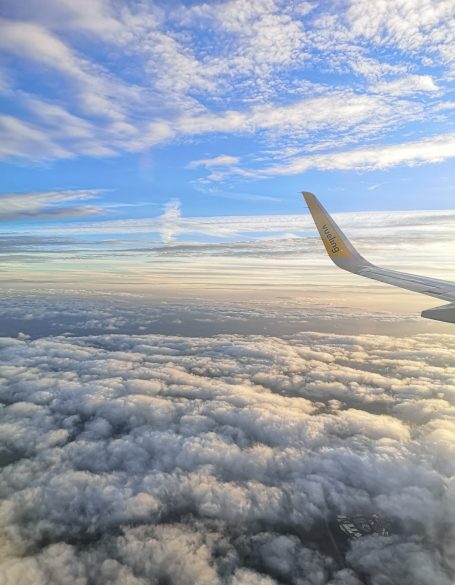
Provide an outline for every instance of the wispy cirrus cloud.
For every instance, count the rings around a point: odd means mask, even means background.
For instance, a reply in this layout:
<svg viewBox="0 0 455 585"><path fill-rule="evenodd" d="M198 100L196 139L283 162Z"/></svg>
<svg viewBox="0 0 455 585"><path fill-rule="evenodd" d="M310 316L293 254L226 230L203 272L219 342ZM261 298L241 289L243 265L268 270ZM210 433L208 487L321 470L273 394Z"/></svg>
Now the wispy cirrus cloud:
<svg viewBox="0 0 455 585"><path fill-rule="evenodd" d="M388 99L382 96L358 94L350 90L332 91L329 95L311 98L305 98L285 105L269 104L256 105L246 111L232 110L222 113L203 112L196 115L185 115L176 121L176 129L183 134L195 135L209 133L252 133L267 131L280 135L285 133L301 138L320 131L332 132L338 136L347 131L360 134L364 130L373 134L378 130L391 125L401 124L404 118L408 120L416 119L423 115L423 107L417 103L402 100Z"/></svg>
<svg viewBox="0 0 455 585"><path fill-rule="evenodd" d="M436 92L440 89L430 75L411 75L398 78L391 81L383 81L376 84L372 87L372 91L382 94L387 94L399 96L412 95L421 92Z"/></svg>
<svg viewBox="0 0 455 585"><path fill-rule="evenodd" d="M418 141L389 145L373 146L338 152L323 154L310 155L306 157L297 157L282 165L271 166L261 171L266 175L284 175L301 173L312 168L323 170L364 170L362 171L385 169L404 164L411 166L436 163L455 158L455 134L446 134Z"/></svg>
<svg viewBox="0 0 455 585"><path fill-rule="evenodd" d="M297 156L290 154L279 164L258 167L253 171L238 163L234 163L210 173L203 181L210 182L223 182L236 175L252 179L264 179L271 176L287 176L297 174L302 174L309 170L314 169L326 171L338 170L345 171L369 171L389 169L401 165L405 165L409 167L443 162L455 158L455 134L449 133L417 141L402 142L397 144L375 145L353 149L333 151L312 155L311 150L321 150L333 145L325 143L312 147L306 156Z"/></svg>
<svg viewBox="0 0 455 585"><path fill-rule="evenodd" d="M66 43L53 33L44 27L32 22L20 22L2 19L0 23L0 48L16 56L55 71L69 79L77 96L77 105L85 114L99 116L113 122L120 122L125 121L124 105L121 100L138 98L136 88L131 84L122 83L120 79L113 79L113 73L107 73L103 67L80 55Z"/></svg>
<svg viewBox="0 0 455 585"><path fill-rule="evenodd" d="M69 218L73 217L98 215L103 212L101 207L93 205L74 205L74 202L84 201L96 199L101 190L78 190L39 192L17 193L4 193L0 195L0 221L23 219Z"/></svg>
<svg viewBox="0 0 455 585"><path fill-rule="evenodd" d="M200 167L210 168L213 167L218 167L231 166L236 164L241 160L237 157L223 154L216 157L196 160L192 161L188 164L188 168L192 169Z"/></svg>
<svg viewBox="0 0 455 585"><path fill-rule="evenodd" d="M34 124L23 121L13 116L3 115L0 118L0 155L4 158L16 157L21 158L26 158L33 161L37 159L48 159L70 158L73 153L55 140L48 131Z"/></svg>

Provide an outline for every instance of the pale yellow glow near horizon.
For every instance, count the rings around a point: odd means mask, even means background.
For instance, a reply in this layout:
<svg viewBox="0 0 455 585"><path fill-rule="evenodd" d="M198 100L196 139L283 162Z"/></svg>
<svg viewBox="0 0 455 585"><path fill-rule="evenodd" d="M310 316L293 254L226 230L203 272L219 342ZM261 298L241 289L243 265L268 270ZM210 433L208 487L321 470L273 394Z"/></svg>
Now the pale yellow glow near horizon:
<svg viewBox="0 0 455 585"><path fill-rule="evenodd" d="M220 218L188 219L192 231L199 222L202 226L211 225L211 241L172 241L168 244L136 240L137 244L112 244L111 248L86 244L86 233L79 247L38 251L30 250L27 257L11 256L0 271L0 286L16 289L45 289L125 292L135 294L180 298L199 297L219 299L275 299L285 295L299 303L302 298L311 305L322 301L336 306L413 313L442 303L435 299L364 279L336 268L327 256L318 236L276 236L274 229L291 223L296 230L308 225L308 217L292 216L255 217L244 219L231 218L232 225L224 225L224 231L232 234L214 241L212 231ZM386 214L382 212L374 214L343 214L339 223L361 252L370 261L387 268L438 278L455 282L455 214L448 212L399 212ZM251 230L254 222L261 226L262 235L255 238L241 231ZM102 221L100 227L89 223L90 229L101 231L106 228Z"/></svg>
<svg viewBox="0 0 455 585"><path fill-rule="evenodd" d="M124 292L167 297L182 298L198 296L217 299L272 299L286 296L298 303L303 299L306 304L312 305L321 303L370 310L394 311L408 313L422 310L438 304L438 300L371 281L342 271L334 266L322 256L316 261L312 258L227 258L223 257L154 259L128 256L108 262L104 259L79 259L31 265L26 267L12 266L0 276L4 287L20 289L42 289L55 288L60 290L77 289L100 291ZM413 266L416 272L423 274L432 272L429 266L420 268ZM455 270L450 276L455 279Z"/></svg>

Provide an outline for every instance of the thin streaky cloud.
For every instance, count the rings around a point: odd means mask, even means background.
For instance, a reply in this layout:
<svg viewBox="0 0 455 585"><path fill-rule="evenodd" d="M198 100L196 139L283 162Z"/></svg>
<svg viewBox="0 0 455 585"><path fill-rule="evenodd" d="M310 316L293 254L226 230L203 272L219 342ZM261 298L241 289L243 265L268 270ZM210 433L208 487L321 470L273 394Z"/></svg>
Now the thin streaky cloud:
<svg viewBox="0 0 455 585"><path fill-rule="evenodd" d="M410 166L439 163L455 157L455 134L446 134L418 141L408 142L394 145L374 146L346 151L302 157L291 160L288 164L273 166L265 169L261 172L267 175L293 174L300 173L312 168L323 170L364 170L362 171L385 169L404 164Z"/></svg>
<svg viewBox="0 0 455 585"><path fill-rule="evenodd" d="M103 212L101 207L93 205L73 205L71 202L97 199L103 190L77 190L19 193L6 193L0 194L0 221L16 220L21 219L32 219L60 217L62 218L79 216L98 215Z"/></svg>
<svg viewBox="0 0 455 585"><path fill-rule="evenodd" d="M200 167L204 167L208 168L215 167L230 166L234 165L239 162L239 158L234 156L228 155L223 154L216 157L196 160L190 162L187 166L188 168L192 169Z"/></svg>

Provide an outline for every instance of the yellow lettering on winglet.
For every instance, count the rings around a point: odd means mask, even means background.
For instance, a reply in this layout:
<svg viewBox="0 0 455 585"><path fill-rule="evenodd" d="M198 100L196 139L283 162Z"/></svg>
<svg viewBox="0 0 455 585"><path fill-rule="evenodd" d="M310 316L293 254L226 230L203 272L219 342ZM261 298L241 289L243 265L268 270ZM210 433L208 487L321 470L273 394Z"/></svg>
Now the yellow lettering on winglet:
<svg viewBox="0 0 455 585"><path fill-rule="evenodd" d="M323 211L316 202L313 195L310 193L305 193L307 202L321 237L321 238L330 257L339 258L351 258L352 256L351 252L345 247L343 240L335 226L332 223L327 215Z"/></svg>

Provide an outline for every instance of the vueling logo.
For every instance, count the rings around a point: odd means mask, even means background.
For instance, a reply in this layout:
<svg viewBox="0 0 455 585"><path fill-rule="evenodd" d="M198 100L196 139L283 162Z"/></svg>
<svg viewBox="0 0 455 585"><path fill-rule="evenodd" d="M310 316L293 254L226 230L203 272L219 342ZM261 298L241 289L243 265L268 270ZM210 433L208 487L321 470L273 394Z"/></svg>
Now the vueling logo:
<svg viewBox="0 0 455 585"><path fill-rule="evenodd" d="M333 235L332 234L326 224L322 225L322 229L330 245L332 253L336 253L340 252L340 249L337 244L337 237Z"/></svg>

